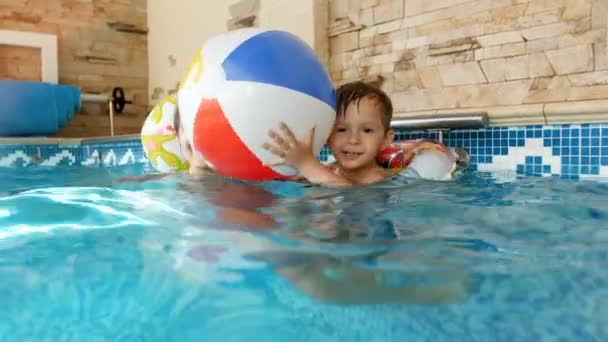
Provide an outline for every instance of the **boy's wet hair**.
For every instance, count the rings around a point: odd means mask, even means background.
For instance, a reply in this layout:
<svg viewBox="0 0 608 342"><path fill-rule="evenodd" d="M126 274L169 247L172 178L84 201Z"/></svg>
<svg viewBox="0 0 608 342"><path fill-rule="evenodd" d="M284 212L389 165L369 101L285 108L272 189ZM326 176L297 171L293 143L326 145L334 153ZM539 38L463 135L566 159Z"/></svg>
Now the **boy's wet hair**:
<svg viewBox="0 0 608 342"><path fill-rule="evenodd" d="M176 108L176 109L173 120L173 126L177 136L178 133L179 135L179 132L181 124L181 119L179 109L180 108Z"/></svg>
<svg viewBox="0 0 608 342"><path fill-rule="evenodd" d="M337 115L339 116L344 115L349 105L354 102L358 106L361 99L366 98L376 102L383 114L381 119L385 131L389 131L393 113L393 108L392 103L388 95L384 91L377 87L361 81L347 83L339 87L336 92L337 100Z"/></svg>

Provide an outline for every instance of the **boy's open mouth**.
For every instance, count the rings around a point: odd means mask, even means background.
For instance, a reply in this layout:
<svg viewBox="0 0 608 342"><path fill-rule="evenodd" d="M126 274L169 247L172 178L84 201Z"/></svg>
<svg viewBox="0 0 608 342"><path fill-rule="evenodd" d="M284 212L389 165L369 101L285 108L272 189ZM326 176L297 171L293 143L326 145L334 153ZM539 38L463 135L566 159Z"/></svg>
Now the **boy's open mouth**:
<svg viewBox="0 0 608 342"><path fill-rule="evenodd" d="M360 152L346 151L342 151L343 156L347 159L355 159L364 154Z"/></svg>

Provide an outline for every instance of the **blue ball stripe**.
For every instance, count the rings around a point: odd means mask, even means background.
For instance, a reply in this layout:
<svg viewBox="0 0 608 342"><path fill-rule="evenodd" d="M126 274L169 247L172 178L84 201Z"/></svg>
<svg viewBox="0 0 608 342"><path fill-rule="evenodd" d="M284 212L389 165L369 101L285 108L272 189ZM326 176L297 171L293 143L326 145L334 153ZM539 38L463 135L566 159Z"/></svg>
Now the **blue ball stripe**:
<svg viewBox="0 0 608 342"><path fill-rule="evenodd" d="M336 109L336 98L334 86L325 68L321 63L314 52L304 41L290 33L281 31L268 31L257 35L244 42L231 53L222 63L227 81L247 81L264 83L287 88L307 94L323 102Z"/></svg>

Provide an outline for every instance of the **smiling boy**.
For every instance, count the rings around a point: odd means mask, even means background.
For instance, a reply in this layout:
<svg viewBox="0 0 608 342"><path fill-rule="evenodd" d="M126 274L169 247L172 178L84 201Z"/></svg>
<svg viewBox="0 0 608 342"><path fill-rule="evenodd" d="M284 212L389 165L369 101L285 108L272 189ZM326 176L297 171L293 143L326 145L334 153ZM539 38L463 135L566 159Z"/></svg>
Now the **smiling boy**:
<svg viewBox="0 0 608 342"><path fill-rule="evenodd" d="M307 141L301 141L296 138L291 130L285 124L281 124L279 131L272 130L268 133L271 141L264 144L264 148L281 158L276 164L287 164L297 169L302 177L313 183L336 186L368 185L379 182L395 174L380 166L376 160L379 152L386 148L393 142L394 132L390 127L393 111L392 103L386 93L378 88L363 82L352 82L337 88L337 115L335 124L328 140L328 145L335 159L335 163L328 165L321 164L313 154L311 146L314 135L314 126Z"/></svg>

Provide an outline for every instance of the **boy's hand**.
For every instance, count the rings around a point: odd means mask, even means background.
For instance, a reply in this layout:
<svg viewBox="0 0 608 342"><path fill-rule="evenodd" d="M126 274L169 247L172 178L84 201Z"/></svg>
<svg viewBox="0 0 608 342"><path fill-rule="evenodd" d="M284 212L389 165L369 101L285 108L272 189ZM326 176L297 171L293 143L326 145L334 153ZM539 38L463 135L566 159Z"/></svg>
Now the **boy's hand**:
<svg viewBox="0 0 608 342"><path fill-rule="evenodd" d="M285 123L280 123L280 131L270 130L268 134L272 141L264 143L262 147L280 158L277 162L267 164L267 166L288 165L299 169L308 162L316 160L313 154L312 148L314 141L315 127L311 128L307 141L302 141L298 140L291 130Z"/></svg>
<svg viewBox="0 0 608 342"><path fill-rule="evenodd" d="M266 163L265 166L288 165L297 169L303 177L312 183L323 184L334 186L352 186L352 182L344 177L336 174L319 162L314 155L312 148L314 140L315 127L311 128L308 139L305 141L298 140L286 124L281 123L279 132L271 129L268 134L272 141L264 143L262 147L280 158L277 162L270 163Z"/></svg>

